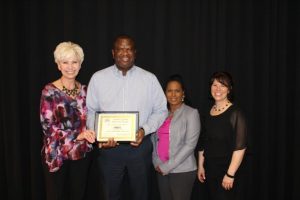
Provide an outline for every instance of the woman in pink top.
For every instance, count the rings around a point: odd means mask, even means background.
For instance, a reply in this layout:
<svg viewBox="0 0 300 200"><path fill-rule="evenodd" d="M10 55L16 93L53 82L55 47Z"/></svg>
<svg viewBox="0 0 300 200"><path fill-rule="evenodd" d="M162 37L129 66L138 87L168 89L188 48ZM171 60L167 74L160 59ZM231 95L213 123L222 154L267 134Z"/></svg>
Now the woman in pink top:
<svg viewBox="0 0 300 200"><path fill-rule="evenodd" d="M189 106L184 103L185 94L185 90L182 78L178 75L173 75L168 80L165 88L165 92L168 103L169 115L156 133L152 135L153 149L153 163L156 171L161 200L185 200L190 199L191 194L194 182L196 178L196 171L197 167L194 152L200 132L200 119L198 110Z"/></svg>

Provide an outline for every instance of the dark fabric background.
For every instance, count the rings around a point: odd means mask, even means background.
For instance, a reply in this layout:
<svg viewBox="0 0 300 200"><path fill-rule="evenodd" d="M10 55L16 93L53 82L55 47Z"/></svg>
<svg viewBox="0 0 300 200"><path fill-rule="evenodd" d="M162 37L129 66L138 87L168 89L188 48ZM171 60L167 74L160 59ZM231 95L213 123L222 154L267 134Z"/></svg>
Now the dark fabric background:
<svg viewBox="0 0 300 200"><path fill-rule="evenodd" d="M217 70L226 70L233 74L235 82L236 101L244 110L248 118L252 140L249 159L248 199L280 200L293 200L300 199L299 190L300 168L299 144L300 104L300 78L299 74L300 60L299 1L277 0L153 0L69 0L56 0L42 1L38 0L8 1L3 0L0 7L0 75L0 169L1 199L27 199L40 200L45 199L45 188L40 155L42 140L42 133L39 121L39 98L44 85L59 78L60 74L54 62L53 51L58 42L72 41L81 45L85 53L85 59L78 80L86 84L94 72L112 64L111 51L112 38L117 34L124 33L132 35L136 40L138 51L136 64L156 74L162 84L170 74L179 73L185 78L189 96L194 106L203 114L210 104L208 97L208 80L211 73ZM97 170L93 164L87 199L101 199L101 191L98 186ZM197 181L193 191L193 199L205 199L204 186ZM153 179L151 199L158 199L158 192Z"/></svg>

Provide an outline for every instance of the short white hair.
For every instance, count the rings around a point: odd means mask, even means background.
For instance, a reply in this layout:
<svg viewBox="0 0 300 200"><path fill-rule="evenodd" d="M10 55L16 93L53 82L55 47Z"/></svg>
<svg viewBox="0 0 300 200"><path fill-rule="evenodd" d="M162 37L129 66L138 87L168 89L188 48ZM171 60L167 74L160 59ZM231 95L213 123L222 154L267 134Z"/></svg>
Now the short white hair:
<svg viewBox="0 0 300 200"><path fill-rule="evenodd" d="M54 58L56 63L58 64L58 62L62 61L71 57L74 57L78 59L81 65L84 59L84 55L83 50L79 45L69 41L70 42L62 42L56 46L56 48L54 52Z"/></svg>

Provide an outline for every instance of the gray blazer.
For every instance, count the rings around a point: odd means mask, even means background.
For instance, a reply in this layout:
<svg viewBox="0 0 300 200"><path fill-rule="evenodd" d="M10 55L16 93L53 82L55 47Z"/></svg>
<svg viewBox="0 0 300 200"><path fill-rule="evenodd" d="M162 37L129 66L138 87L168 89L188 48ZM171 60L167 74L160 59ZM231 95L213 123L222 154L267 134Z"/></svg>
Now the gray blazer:
<svg viewBox="0 0 300 200"><path fill-rule="evenodd" d="M170 142L169 151L169 160L164 163L160 160L157 151L157 147L159 139L157 133L152 134L151 139L153 144L153 148L152 159L154 167L159 166L161 170L164 174L173 173L187 172L192 171L197 169L196 160L194 155L194 151L197 144L200 133L201 126L200 123L200 118L198 110L184 104L176 110L171 121L169 138Z"/></svg>

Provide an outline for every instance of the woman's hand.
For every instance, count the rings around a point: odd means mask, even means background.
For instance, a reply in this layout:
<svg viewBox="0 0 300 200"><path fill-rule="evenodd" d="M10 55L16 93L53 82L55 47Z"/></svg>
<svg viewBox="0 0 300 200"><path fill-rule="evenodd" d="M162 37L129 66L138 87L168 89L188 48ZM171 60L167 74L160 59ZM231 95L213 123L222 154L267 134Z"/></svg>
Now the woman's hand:
<svg viewBox="0 0 300 200"><path fill-rule="evenodd" d="M234 178L232 178L228 177L225 173L222 183L222 187L226 190L229 190L233 188Z"/></svg>
<svg viewBox="0 0 300 200"><path fill-rule="evenodd" d="M198 170L198 178L201 183L204 183L206 178L205 175L205 169L203 167L199 167Z"/></svg>
<svg viewBox="0 0 300 200"><path fill-rule="evenodd" d="M155 169L159 174L164 175L159 166L155 167Z"/></svg>
<svg viewBox="0 0 300 200"><path fill-rule="evenodd" d="M204 155L204 151L202 150L203 151L199 151L198 154L198 178L201 183L204 183L206 178L205 173L204 163L205 159Z"/></svg>
<svg viewBox="0 0 300 200"><path fill-rule="evenodd" d="M96 135L94 131L92 130L86 130L82 132L77 136L76 140L84 140L84 139L88 141L90 143L94 143L96 139Z"/></svg>

